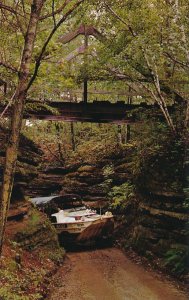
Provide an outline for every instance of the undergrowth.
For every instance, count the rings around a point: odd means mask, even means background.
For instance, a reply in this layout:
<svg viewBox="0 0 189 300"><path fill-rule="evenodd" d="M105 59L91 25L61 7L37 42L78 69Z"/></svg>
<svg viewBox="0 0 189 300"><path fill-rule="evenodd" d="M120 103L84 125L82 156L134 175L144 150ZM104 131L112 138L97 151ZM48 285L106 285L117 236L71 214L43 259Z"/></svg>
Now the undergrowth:
<svg viewBox="0 0 189 300"><path fill-rule="evenodd" d="M169 268L172 273L178 276L180 276L189 273L189 246L187 245L183 245L175 244L177 245L172 245L171 249L168 250L165 255L164 260L164 265Z"/></svg>

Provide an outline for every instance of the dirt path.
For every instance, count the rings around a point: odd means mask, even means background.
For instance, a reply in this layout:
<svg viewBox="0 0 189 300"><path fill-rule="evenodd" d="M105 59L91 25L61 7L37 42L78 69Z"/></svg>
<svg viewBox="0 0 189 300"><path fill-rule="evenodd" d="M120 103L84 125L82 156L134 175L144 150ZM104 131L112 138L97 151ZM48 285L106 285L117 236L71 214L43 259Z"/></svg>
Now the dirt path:
<svg viewBox="0 0 189 300"><path fill-rule="evenodd" d="M87 252L73 253L68 254L64 265L57 274L53 281L54 291L48 299L53 300L133 300L186 300L189 298L168 282L157 279L153 273L145 270L142 266L137 265L129 260L120 250L113 248L97 250Z"/></svg>

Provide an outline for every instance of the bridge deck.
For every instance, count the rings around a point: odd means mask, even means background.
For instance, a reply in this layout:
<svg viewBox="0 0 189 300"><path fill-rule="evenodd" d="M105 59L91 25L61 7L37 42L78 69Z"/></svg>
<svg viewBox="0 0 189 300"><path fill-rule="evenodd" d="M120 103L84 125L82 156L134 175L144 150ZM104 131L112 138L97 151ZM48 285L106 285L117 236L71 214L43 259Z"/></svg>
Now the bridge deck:
<svg viewBox="0 0 189 300"><path fill-rule="evenodd" d="M56 110L59 113L55 114L45 111L38 111L30 113L28 111L25 115L25 118L34 119L46 120L67 121L92 122L99 123L132 123L136 122L136 118L132 115L132 111L138 108L152 109L155 106L143 104L126 104L123 102L112 103L105 101L95 101L91 103L85 103L81 102L77 103L73 102L53 102L49 103L50 107Z"/></svg>
<svg viewBox="0 0 189 300"><path fill-rule="evenodd" d="M146 103L136 104L126 104L123 102L111 103L107 101L95 101L91 103L87 103L81 102L78 103L74 102L46 102L50 108L49 110L45 108L43 102L27 101L27 105L28 104L32 103L36 109L28 107L25 111L24 116L25 119L42 120L69 121L68 122L76 121L80 122L111 123L134 123L138 121L135 114L136 109L143 109L148 111L153 114L157 115L158 111L156 105L147 105ZM172 107L169 107L169 110L172 110ZM7 115L10 115L10 109Z"/></svg>

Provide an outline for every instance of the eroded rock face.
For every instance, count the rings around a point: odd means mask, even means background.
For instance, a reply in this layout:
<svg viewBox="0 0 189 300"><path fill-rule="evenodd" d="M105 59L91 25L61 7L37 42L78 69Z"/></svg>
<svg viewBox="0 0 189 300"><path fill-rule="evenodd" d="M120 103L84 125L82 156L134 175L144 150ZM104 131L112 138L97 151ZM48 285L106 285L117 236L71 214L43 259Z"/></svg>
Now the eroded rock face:
<svg viewBox="0 0 189 300"><path fill-rule="evenodd" d="M172 166L169 165L169 159L165 161L162 157L163 164L153 165L149 173L148 170L142 170L140 176L140 184L135 186L138 186L137 195L137 206L132 208L130 211L126 211L125 216L122 220L122 225L117 230L119 238L122 240L125 246L131 246L141 254L148 256L148 255L157 257L161 260L162 264L167 264L172 272L182 272L182 269L186 271L187 267L187 256L189 252L188 242L189 238L188 222L189 218L189 210L185 203L185 197L182 191L182 176L181 171L178 175L174 173L177 166L177 161L175 161L175 167L172 161ZM138 183L138 178L136 178L136 182ZM183 263L185 259L186 263Z"/></svg>
<svg viewBox="0 0 189 300"><path fill-rule="evenodd" d="M111 159L106 160L92 165L88 164L82 165L77 168L73 168L74 172L70 172L62 177L62 188L59 194L66 198L70 198L70 194L75 196L72 198L82 199L83 203L94 208L105 207L107 208L109 204L109 194L111 187L119 182L121 185L128 178L130 178L130 173L128 168L123 169L123 165L121 171L122 172L117 172L116 169L112 163ZM118 161L115 162L118 164Z"/></svg>
<svg viewBox="0 0 189 300"><path fill-rule="evenodd" d="M188 213L187 209L182 208L182 212L174 206L174 198L173 197L169 199L168 206L164 203L164 209L161 208L162 199L159 197L159 206L157 209L158 203L157 199L155 205L149 203L149 201L145 203L145 199L141 204L140 202L137 213L137 217L133 231L131 235L130 235L137 247L141 244L144 252L149 249L158 256L163 256L172 244L180 244L187 245L188 236L187 231ZM170 199L173 203L170 207Z"/></svg>
<svg viewBox="0 0 189 300"><path fill-rule="evenodd" d="M46 215L36 209L32 205L29 201L21 202L11 204L8 216L8 221L6 226L5 243L9 240L9 243L14 244L19 249L30 251L40 254L39 260L42 260L48 257L50 259L57 264L63 260L64 253L64 249L59 246L58 237L55 229ZM21 252L20 252L22 257L22 250Z"/></svg>
<svg viewBox="0 0 189 300"><path fill-rule="evenodd" d="M48 245L49 247L52 246L52 249L58 248L58 242L57 235L55 231L55 230L47 219L44 219L44 216L40 216L41 219L37 222L39 223L33 224L32 222L27 224L26 225L25 229L23 229L19 231L15 234L14 239L23 249L32 250L33 250L39 247L43 247Z"/></svg>
<svg viewBox="0 0 189 300"><path fill-rule="evenodd" d="M18 159L15 176L14 186L11 201L13 202L19 200L23 200L24 196L27 186L32 180L38 176L38 172L37 168L41 160L42 153L40 149L38 148L36 144L21 134L19 153L18 151ZM1 148L0 155L0 184L2 181L3 171L5 160L5 156L6 144L8 137L8 131L2 127L0 127L0 150Z"/></svg>

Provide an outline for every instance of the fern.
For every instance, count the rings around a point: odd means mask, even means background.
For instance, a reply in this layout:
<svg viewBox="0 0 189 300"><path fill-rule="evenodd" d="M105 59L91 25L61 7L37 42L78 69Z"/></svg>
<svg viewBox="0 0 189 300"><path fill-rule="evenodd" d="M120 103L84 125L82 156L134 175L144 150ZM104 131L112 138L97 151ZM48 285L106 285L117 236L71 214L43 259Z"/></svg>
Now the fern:
<svg viewBox="0 0 189 300"><path fill-rule="evenodd" d="M175 247L167 251L165 255L164 264L165 266L170 268L171 272L172 272L179 276L188 272L189 270L189 247L187 246L176 245Z"/></svg>

